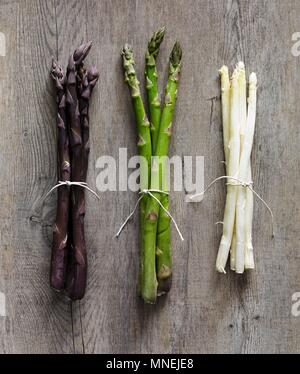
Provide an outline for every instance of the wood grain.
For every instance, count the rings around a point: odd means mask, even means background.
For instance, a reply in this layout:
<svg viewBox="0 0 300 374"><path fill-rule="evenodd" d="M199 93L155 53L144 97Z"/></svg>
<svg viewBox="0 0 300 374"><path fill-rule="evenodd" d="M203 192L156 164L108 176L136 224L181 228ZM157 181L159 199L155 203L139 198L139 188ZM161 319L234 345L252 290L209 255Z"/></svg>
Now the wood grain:
<svg viewBox="0 0 300 374"><path fill-rule="evenodd" d="M215 1L203 0L139 0L0 0L0 29L7 37L7 57L1 57L0 138L0 198L1 204L0 233L0 291L6 294L8 317L0 317L0 352L23 353L300 353L300 320L291 315L292 294L300 288L299 224L300 218L299 94L300 60L291 54L292 36L299 26L300 1L292 0ZM97 88L94 92L91 110L91 150L88 184L94 188L97 174L96 159L103 154L118 157L119 148L128 147L128 157L136 154L134 120L128 90L124 83L119 51L127 41L134 47L139 77L143 82L144 54L148 37L154 30L166 24L167 32L158 61L161 93L166 79L168 56L175 40L179 40L183 47L184 59L171 151L172 155L205 156L205 183L224 173L222 164L223 154L218 68L225 63L232 68L242 58L249 72L255 70L259 79L257 127L253 152L253 175L256 190L271 204L276 220L276 239L270 240L270 219L262 204L255 203L254 238L256 270L241 276L229 273L225 276L216 273L213 268L222 231L213 224L222 218L226 193L222 183L214 187L202 204L185 204L184 193L172 193L171 209L185 237L182 244L173 229L174 275L172 292L153 306L144 306L137 296L137 277L139 258L138 217L124 231L118 241L113 235L136 202L136 194L129 192L106 192L98 203L87 193L86 231L89 266L87 295L83 301L72 305L49 289L49 272L51 228L55 212L55 195L51 196L42 207L42 198L56 181L56 139L54 93L48 76L52 55L66 66L69 54L84 40L93 40L93 47L87 62L96 64L101 74Z"/></svg>

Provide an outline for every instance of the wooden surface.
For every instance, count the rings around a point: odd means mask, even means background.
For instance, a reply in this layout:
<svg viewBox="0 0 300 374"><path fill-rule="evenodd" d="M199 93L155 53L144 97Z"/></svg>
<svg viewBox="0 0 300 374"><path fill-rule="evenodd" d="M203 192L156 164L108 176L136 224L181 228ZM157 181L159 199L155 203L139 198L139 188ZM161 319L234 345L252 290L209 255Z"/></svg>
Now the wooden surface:
<svg viewBox="0 0 300 374"><path fill-rule="evenodd" d="M0 352L16 353L280 353L300 352L300 319L291 315L292 294L300 290L300 212L299 155L300 133L300 59L291 54L292 34L300 30L300 1L257 1L129 0L18 0L0 0L0 31L6 35L6 57L1 57L0 138L0 202L0 291L6 295L6 317L0 317ZM271 205L276 219L276 240L270 240L269 214L261 204L255 203L254 238L256 270L242 276L217 274L213 268L222 230L213 224L222 218L225 198L223 183L216 185L202 204L184 204L184 193L172 193L171 208L186 239L182 245L173 229L174 272L172 292L155 306L144 306L137 296L137 278L139 255L137 217L134 224L128 225L118 242L114 237L116 230L133 207L137 196L130 192L104 193L99 203L87 195L86 235L89 261L88 288L84 301L72 305L49 289L49 275L51 228L55 213L55 194L48 199L42 210L42 197L56 182L56 134L54 92L49 76L52 55L66 65L68 56L80 42L91 39L94 45L88 60L96 64L102 75L94 94L91 112L91 152L88 182L94 188L98 171L95 167L96 158L105 154L117 157L119 147L128 147L129 157L136 153L133 113L120 62L120 49L125 42L133 43L138 71L142 81L145 47L150 33L165 24L167 33L159 58L159 73L165 79L167 57L176 38L183 44L184 60L171 151L173 155L205 156L205 183L224 173L222 162L223 157L218 69L224 62L232 68L242 58L248 69L256 71L259 81L257 127L253 152L253 176L257 190Z"/></svg>

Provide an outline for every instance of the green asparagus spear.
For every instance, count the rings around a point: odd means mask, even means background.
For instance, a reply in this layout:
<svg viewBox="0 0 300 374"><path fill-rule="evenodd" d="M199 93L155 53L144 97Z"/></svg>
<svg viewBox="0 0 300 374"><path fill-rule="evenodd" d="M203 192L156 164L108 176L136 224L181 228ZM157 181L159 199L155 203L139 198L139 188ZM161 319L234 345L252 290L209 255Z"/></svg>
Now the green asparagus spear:
<svg viewBox="0 0 300 374"><path fill-rule="evenodd" d="M145 72L146 80L146 84L148 104L150 118L151 127L152 149L154 153L156 147L159 127L161 115L161 105L158 92L158 78L156 66L156 59L158 55L160 46L163 40L165 32L165 28L163 27L154 33L151 38L148 44L148 48L145 56L146 66Z"/></svg>
<svg viewBox="0 0 300 374"><path fill-rule="evenodd" d="M141 190L149 188L150 174L150 170L152 151L150 128L150 124L146 114L141 96L138 79L134 67L134 59L132 47L126 44L123 49L121 54L123 59L123 65L125 73L125 80L129 87L132 99L133 106L135 114L138 137L138 150L139 154L146 161L146 165L141 159L140 170L140 188ZM145 211L147 199L145 195L140 202L140 220L141 242L143 243L143 238L145 215ZM144 270L143 267L144 262L141 260L140 276L139 285L141 287ZM144 256L144 250L142 244L141 253L141 259L143 258Z"/></svg>
<svg viewBox="0 0 300 374"><path fill-rule="evenodd" d="M165 189L165 182L166 176L163 171L164 167L165 158L168 154L169 145L172 127L172 121L177 94L177 88L181 63L182 51L178 42L176 42L171 53L170 58L169 76L166 90L165 101L160 123L157 144L154 157L151 168L151 189ZM141 290L142 296L145 302L153 303L156 301L157 293L156 262L155 264L156 248L156 241L158 214L160 206L156 200L150 197L147 202L145 218L143 241L144 255L142 259L144 272L142 280L143 281ZM169 257L170 259L170 249L168 254L159 253L158 259L158 274L164 279L170 265ZM162 197L160 192L152 194L160 201Z"/></svg>
<svg viewBox="0 0 300 374"><path fill-rule="evenodd" d="M148 47L145 58L146 62L146 68L145 72L148 103L150 117L151 129L152 145L153 151L155 151L157 142L161 113L161 106L158 91L158 78L156 66L156 59L158 55L160 46L163 40L165 32L164 26L153 34L148 44ZM172 266L170 228L170 217L160 207L159 211L156 246L158 289L158 295L161 295L169 291L171 286L171 270ZM169 197L165 195L160 199L165 209L169 209ZM168 190L168 186L166 184L163 189Z"/></svg>

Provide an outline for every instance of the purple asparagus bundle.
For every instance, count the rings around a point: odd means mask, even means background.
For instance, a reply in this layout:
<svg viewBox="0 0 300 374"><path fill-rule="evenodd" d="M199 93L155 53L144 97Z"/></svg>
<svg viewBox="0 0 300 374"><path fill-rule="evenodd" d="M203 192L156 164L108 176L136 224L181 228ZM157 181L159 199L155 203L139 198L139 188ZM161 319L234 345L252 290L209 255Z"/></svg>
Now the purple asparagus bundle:
<svg viewBox="0 0 300 374"><path fill-rule="evenodd" d="M80 46L70 57L66 76L63 80L62 88L63 96L65 127L65 138L58 132L58 153L65 157L63 150L67 149L68 155L69 174L60 172L59 176L61 181L85 182L87 174L89 150L89 102L92 91L98 79L99 75L94 67L86 71L83 63L91 48L91 41ZM84 187L77 185L71 185L71 190L66 186L59 186L59 195L62 189L68 191L67 204L63 205L58 198L56 227L54 231L51 276L51 286L57 290L65 289L68 296L73 300L82 299L86 290L87 267L87 256L84 232L85 200ZM60 251L61 246L62 226L64 230L64 251ZM67 141L67 146L60 151L60 144L66 137ZM65 161L65 158L59 157L59 159Z"/></svg>

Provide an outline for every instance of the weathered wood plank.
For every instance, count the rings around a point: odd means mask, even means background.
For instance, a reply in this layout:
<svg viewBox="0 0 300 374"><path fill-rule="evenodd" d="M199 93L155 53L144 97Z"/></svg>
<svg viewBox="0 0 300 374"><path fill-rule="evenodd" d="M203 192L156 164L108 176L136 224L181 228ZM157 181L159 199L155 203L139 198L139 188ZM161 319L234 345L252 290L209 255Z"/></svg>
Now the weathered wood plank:
<svg viewBox="0 0 300 374"><path fill-rule="evenodd" d="M5 290L7 297L8 318L6 316L6 331L1 332L1 338L5 343L1 350L18 353L48 353L73 351L69 304L57 297L49 288L49 272L50 248L45 236L51 236L51 230L47 223L53 217L54 205L47 201L42 211L42 197L56 180L56 156L54 152L56 142L55 131L55 110L53 90L49 77L49 70L51 62L51 55L55 55L56 41L54 2L34 1L0 2L6 11L0 15L5 17L4 23L8 37L4 87L6 91L4 102L1 106L1 126L4 136L0 138L4 151L4 159L1 163L1 171L4 171L1 190L3 201L7 201L5 211L6 223L1 225L6 242L1 249L2 257L1 266L5 265Z"/></svg>
<svg viewBox="0 0 300 374"><path fill-rule="evenodd" d="M87 41L87 26L88 22L87 15L87 3L84 1L79 1L73 0L71 1L55 0L56 31L57 33L57 58L64 67L66 69L70 55L82 42ZM72 324L73 344L75 353L84 353L84 345L81 320L80 315L80 302L70 303Z"/></svg>
<svg viewBox="0 0 300 374"><path fill-rule="evenodd" d="M12 278L10 275L13 268L13 246L11 242L11 232L13 204L13 198L10 193L13 180L11 164L8 160L12 159L13 153L7 141L11 136L9 121L11 114L7 112L6 108L14 106L11 86L8 78L10 71L9 56L16 51L16 39L10 29L10 24L5 14L16 10L15 4L3 4L2 10L0 14L0 31L3 35L1 41L2 45L1 51L3 52L0 58L1 67L0 74L0 110L1 114L0 119L0 126L3 132L0 141L1 154L0 158L1 168L0 193L1 206L0 231L0 245L1 249L0 256L0 285L1 299L1 303L0 324L0 352L7 353L11 353L13 350L12 314L13 310L11 303L13 297L12 290Z"/></svg>

